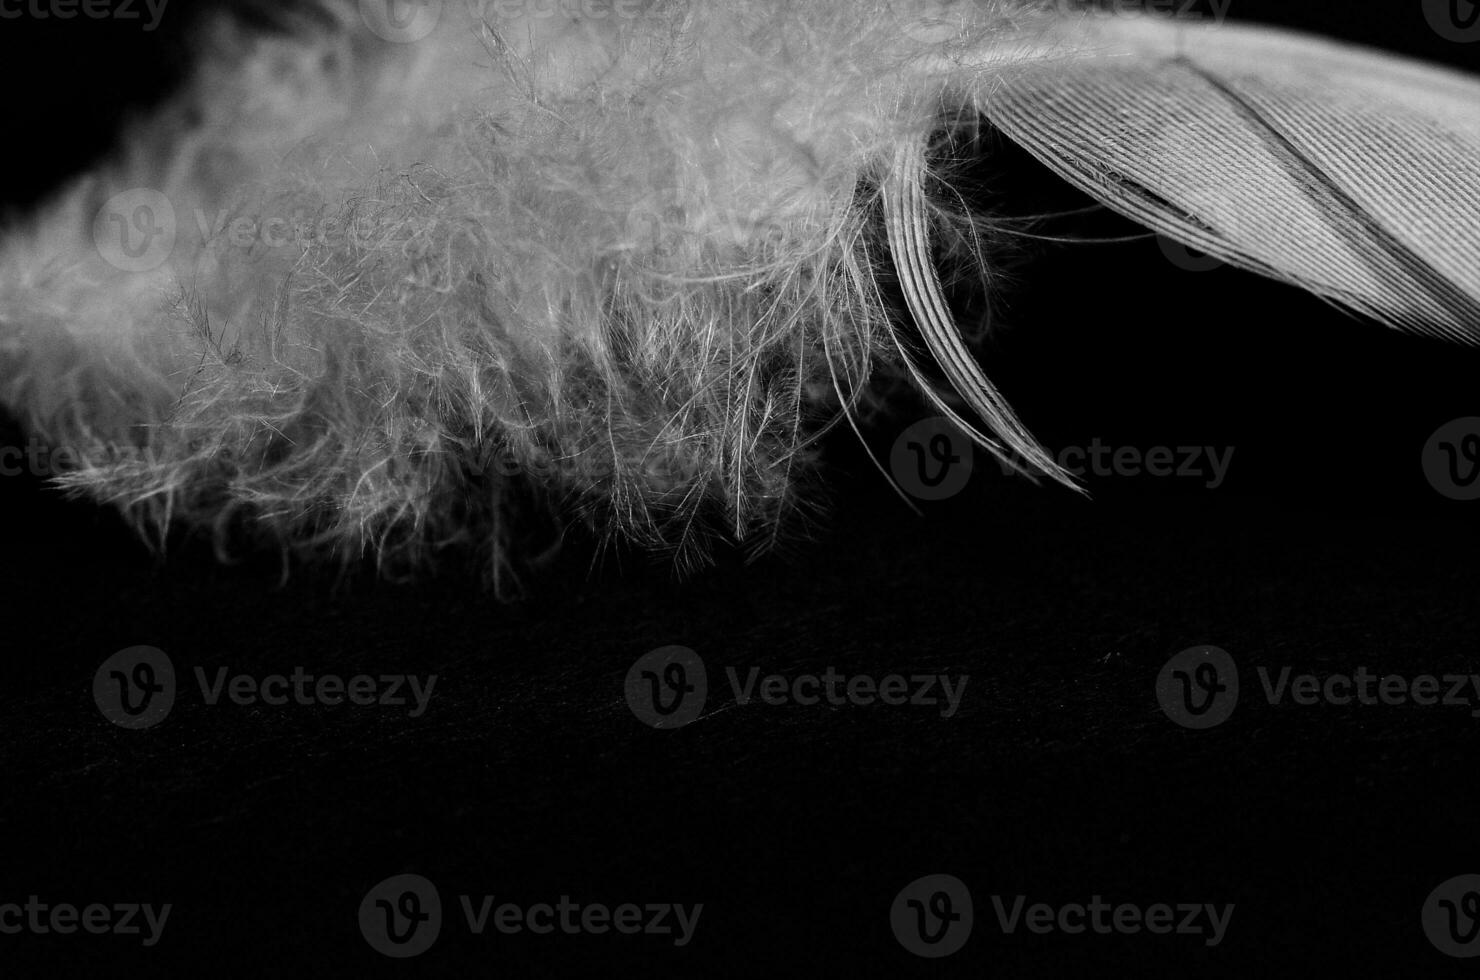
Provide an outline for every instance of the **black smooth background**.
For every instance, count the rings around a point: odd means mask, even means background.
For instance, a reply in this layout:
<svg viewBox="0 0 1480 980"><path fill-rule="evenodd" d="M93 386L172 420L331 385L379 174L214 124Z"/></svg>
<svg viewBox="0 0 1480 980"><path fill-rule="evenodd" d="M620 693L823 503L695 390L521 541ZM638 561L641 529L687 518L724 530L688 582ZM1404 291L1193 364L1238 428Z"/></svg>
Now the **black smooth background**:
<svg viewBox="0 0 1480 980"><path fill-rule="evenodd" d="M983 458L965 493L912 515L846 434L828 444L826 519L807 536L752 564L722 553L715 569L680 581L663 562L625 553L596 566L578 541L527 601L503 607L455 574L408 587L300 572L282 586L273 567L218 565L197 548L156 563L106 510L64 501L29 478L0 480L0 605L8 625L0 675L0 901L173 903L159 947L117 937L0 936L3 976L91 976L138 967L162 975L536 975L635 969L663 974L1132 975L1291 976L1330 966L1352 975L1443 975L1472 967L1434 951L1418 926L1423 899L1444 879L1480 870L1473 802L1480 724L1467 707L1273 707L1258 696L1256 665L1326 673L1466 673L1476 668L1477 506L1444 499L1424 479L1419 456L1438 425L1480 412L1480 354L1355 321L1296 291L1234 271L1185 272L1149 240L1034 249L1020 265L983 360L1048 445L1235 447L1228 481L1091 477L1092 500L1006 478ZM0 20L6 148L0 194L22 206L106 147L122 114L178 75L188 54L186 0L176 0L155 35L123 22ZM433 705L420 720L389 709L205 707L193 689L193 668L267 674L301 665L311 673L437 673ZM469 935L456 919L459 893L516 901L704 903L694 942L679 950L660 937ZM970 674L964 705L952 720L925 708L727 707L723 667L767 673ZM1210 950L1195 937L1002 935L990 896L1049 901L1236 903L1228 939ZM1480 66L1480 46L1448 43L1428 28L1419 0L1302 4L1233 0L1233 16L1303 27L1463 66ZM107 724L91 701L92 674L110 653L142 643L167 650L182 673L183 697L162 726L134 733ZM360 938L356 908L374 883L410 871L437 883L450 917L435 948L415 961L384 960ZM1154 700L1156 673L1175 652L1205 642L1227 648L1244 670L1245 697L1228 723L1201 733L1174 726ZM960 954L931 963L904 952L887 925L891 900L910 880L938 871L962 878L976 897L976 930ZM699 723L664 733L639 724L622 698L626 669L649 649L689 645L710 665L711 705ZM1046 179L1004 147L985 163L1006 201L1037 201ZM919 413L906 408L868 434L880 454Z"/></svg>

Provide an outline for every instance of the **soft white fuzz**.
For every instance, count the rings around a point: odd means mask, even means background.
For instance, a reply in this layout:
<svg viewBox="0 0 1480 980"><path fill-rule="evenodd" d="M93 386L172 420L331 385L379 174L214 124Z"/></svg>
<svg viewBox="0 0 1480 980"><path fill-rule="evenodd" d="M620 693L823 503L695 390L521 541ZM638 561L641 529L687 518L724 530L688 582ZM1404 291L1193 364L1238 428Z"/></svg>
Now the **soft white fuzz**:
<svg viewBox="0 0 1480 980"><path fill-rule="evenodd" d="M928 159L932 138L986 116L1111 206L1242 262L1248 250L1215 239L1190 203L1113 187L1093 163L1133 152L1087 101L1092 136L1075 142L1074 113L1046 82L1068 66L1168 61L1177 33L1159 22L1092 29L1060 4L899 0L597 0L595 20L573 4L448 0L430 36L388 42L366 26L366 3L321 2L282 34L249 31L226 19L203 41L197 80L154 120L128 134L116 162L74 185L0 241L0 399L36 434L71 449L80 462L61 485L119 504L158 539L175 523L213 528L224 550L244 531L345 561L372 552L390 569L415 568L453 544L480 548L502 589L527 558L519 528L543 510L697 560L712 532L764 544L791 508L817 433L856 410L880 367L910 376L943 411L974 410L987 448L1059 477L966 352L941 300L935 255L956 251L986 260L991 216L967 215ZM126 228L137 245L167 217L167 200L176 237L166 262L142 270L116 248ZM901 314L913 315L944 378L964 397L947 401L896 327ZM1343 286L1336 298L1378 315L1393 311ZM1034 130L1033 90L1054 127ZM1322 281L1302 268L1301 285L1331 294ZM1085 99L1114 86L1098 74ZM1260 254L1260 272L1288 272Z"/></svg>

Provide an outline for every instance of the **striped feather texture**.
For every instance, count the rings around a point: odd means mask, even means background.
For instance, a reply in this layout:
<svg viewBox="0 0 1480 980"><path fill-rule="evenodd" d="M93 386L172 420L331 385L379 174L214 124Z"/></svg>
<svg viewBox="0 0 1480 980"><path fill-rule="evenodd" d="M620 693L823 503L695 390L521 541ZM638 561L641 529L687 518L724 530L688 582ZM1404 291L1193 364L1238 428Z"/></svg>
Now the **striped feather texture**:
<svg viewBox="0 0 1480 980"><path fill-rule="evenodd" d="M1259 28L1103 17L1067 27L1060 51L1073 52L970 80L977 103L993 123L1066 180L1127 217L1234 265L1289 282L1395 327L1472 343L1480 334L1480 79L1322 40Z"/></svg>

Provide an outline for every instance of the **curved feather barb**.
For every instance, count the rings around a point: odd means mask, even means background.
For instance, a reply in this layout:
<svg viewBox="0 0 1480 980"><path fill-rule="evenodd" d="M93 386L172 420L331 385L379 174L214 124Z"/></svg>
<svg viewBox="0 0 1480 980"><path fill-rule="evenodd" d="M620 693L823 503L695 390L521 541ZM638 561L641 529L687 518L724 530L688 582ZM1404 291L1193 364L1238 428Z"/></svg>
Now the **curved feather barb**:
<svg viewBox="0 0 1480 980"><path fill-rule="evenodd" d="M1021 471L1046 474L1067 486L1078 489L1072 478L1046 453L1019 420L967 349L952 319L932 259L922 183L926 168L923 146L907 143L900 151L884 190L889 244L899 282L910 311L933 356L955 391L985 423L989 433L981 433L954 411L921 372L908 351L900 344L898 352L912 379L935 408L1003 462Z"/></svg>
<svg viewBox="0 0 1480 980"><path fill-rule="evenodd" d="M192 84L151 123L127 135L115 161L70 185L0 238L0 400L35 433L72 451L63 487L120 505L148 531L203 525L226 547L245 526L296 550L413 569L450 546L476 545L503 591L535 553L528 529L573 518L696 562L717 533L762 547L793 507L819 432L857 414L878 371L896 371L1003 460L1068 483L972 357L943 297L935 256L958 195L928 161L929 140L959 118L983 116L1070 182L1156 231L1400 327L1470 340L1480 328L1480 83L1462 76L1272 31L1071 15L1053 5L1003 0L765 0L705 5L669 0L613 5L610 17L583 17L549 5L435 3L442 17L387 20L370 4L323 0L284 33L218 23ZM992 215L957 215L974 230L970 246L991 264ZM916 327L945 384L934 381L905 337Z"/></svg>

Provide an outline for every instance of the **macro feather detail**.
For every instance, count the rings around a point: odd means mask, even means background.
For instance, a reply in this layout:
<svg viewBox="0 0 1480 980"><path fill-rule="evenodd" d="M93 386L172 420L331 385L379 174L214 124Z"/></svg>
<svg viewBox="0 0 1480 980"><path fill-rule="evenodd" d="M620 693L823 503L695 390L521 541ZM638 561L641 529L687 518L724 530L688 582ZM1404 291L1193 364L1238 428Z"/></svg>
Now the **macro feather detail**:
<svg viewBox="0 0 1480 980"><path fill-rule="evenodd" d="M210 528L223 552L247 532L314 556L375 557L389 573L423 567L451 547L474 546L504 594L538 553L526 529L573 518L695 564L715 534L763 547L796 507L820 432L861 415L880 371L908 378L938 407L1004 460L1068 483L972 357L942 298L933 255L948 236L989 265L994 217L965 213L929 152L943 132L984 119L1106 206L1229 261L1291 282L1393 325L1472 341L1480 327L1480 84L1463 76L1265 30L1074 14L1036 3L758 0L713 5L655 0L605 20L447 3L429 35L391 44L355 3L318 2L276 33L219 21L188 89L124 140L117 161L79 180L0 239L0 401L29 428L79 460L59 485L120 506L158 541L174 525ZM900 317L912 317L925 348L911 346Z"/></svg>

